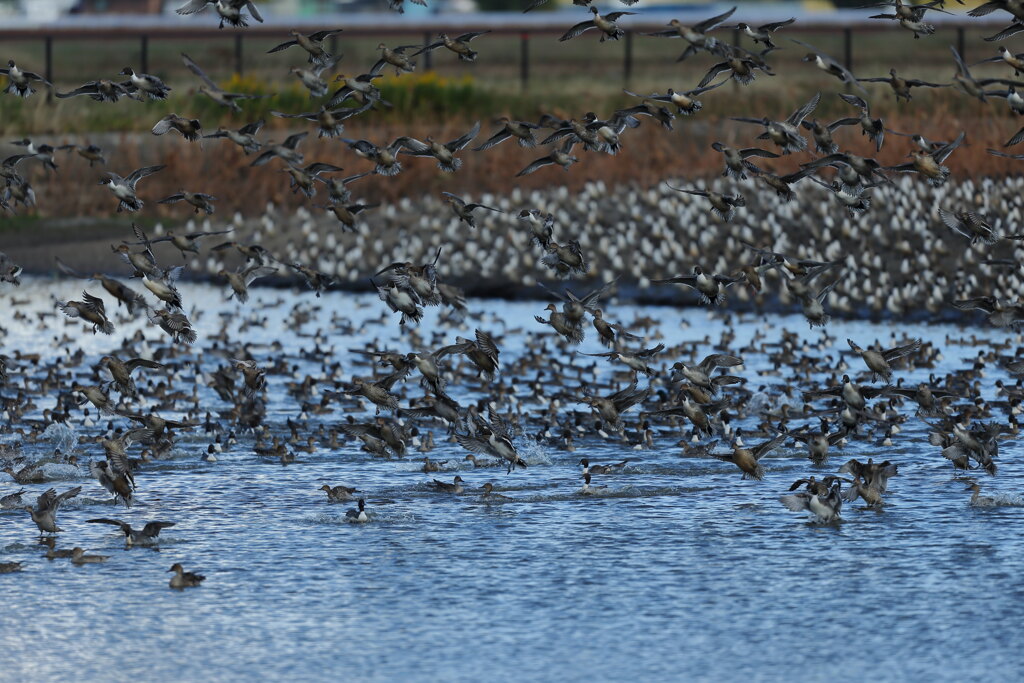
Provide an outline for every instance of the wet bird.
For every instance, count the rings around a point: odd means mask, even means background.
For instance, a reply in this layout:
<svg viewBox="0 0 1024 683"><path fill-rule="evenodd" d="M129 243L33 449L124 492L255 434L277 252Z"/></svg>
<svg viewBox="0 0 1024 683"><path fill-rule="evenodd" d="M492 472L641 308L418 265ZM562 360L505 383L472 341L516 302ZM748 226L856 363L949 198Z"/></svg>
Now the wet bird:
<svg viewBox="0 0 1024 683"><path fill-rule="evenodd" d="M726 462L731 462L743 472L742 479L763 480L765 471L759 461L770 452L782 444L786 438L786 434L780 434L771 439L751 448L747 448L734 444L732 453L719 453L709 452L707 455Z"/></svg>
<svg viewBox="0 0 1024 683"><path fill-rule="evenodd" d="M205 580L206 576L191 572L186 572L180 563L176 563L167 571L174 573L169 583L170 588L180 590L191 587L197 587Z"/></svg>
<svg viewBox="0 0 1024 683"><path fill-rule="evenodd" d="M588 472L583 474L584 484L578 492L583 495L598 495L608 489L607 485L591 485L591 474Z"/></svg>
<svg viewBox="0 0 1024 683"><path fill-rule="evenodd" d="M70 560L72 564L78 565L104 562L110 557L103 555L86 555L84 551L81 547L76 547L72 549L72 554Z"/></svg>
<svg viewBox="0 0 1024 683"><path fill-rule="evenodd" d="M487 423L479 426L477 430L482 430L484 434L465 434L456 432L455 437L460 446L473 453L483 455L488 455L508 462L507 474L517 467L527 468L527 463L519 455L511 439L506 422L498 415L489 409L488 419Z"/></svg>
<svg viewBox="0 0 1024 683"><path fill-rule="evenodd" d="M86 520L87 523L102 523L117 526L124 535L126 546L150 546L158 544L158 538L162 529L175 526L175 522L159 521L147 522L142 529L133 529L131 525L120 520L104 518Z"/></svg>
<svg viewBox="0 0 1024 683"><path fill-rule="evenodd" d="M781 496L780 501L788 509L795 512L810 511L815 517L817 522L826 524L835 522L840 520L840 513L842 506L841 485L840 481L833 481L826 494L818 492L799 492Z"/></svg>
<svg viewBox="0 0 1024 683"><path fill-rule="evenodd" d="M806 445L809 459L815 464L820 465L827 461L829 449L844 440L848 436L848 431L842 428L835 432L830 432L828 420L822 418L819 431L815 432L808 429L803 429L799 431L788 432L788 436Z"/></svg>
<svg viewBox="0 0 1024 683"><path fill-rule="evenodd" d="M332 487L325 483L320 490L325 491L329 502L346 502L353 499L352 494L359 492L359 490L351 487L339 486Z"/></svg>
<svg viewBox="0 0 1024 683"><path fill-rule="evenodd" d="M868 507L875 508L879 507L883 505L882 493L875 487L867 485L857 477L855 477L848 488L842 493L842 497L845 502L853 502L860 498L865 502Z"/></svg>
<svg viewBox="0 0 1024 683"><path fill-rule="evenodd" d="M997 499L993 497L981 495L981 486L976 482L972 482L963 490L972 492L972 496L969 502L969 505L975 507L992 507L998 505Z"/></svg>
<svg viewBox="0 0 1024 683"><path fill-rule="evenodd" d="M861 480L867 486L873 487L881 493L886 492L889 478L899 474L897 465L887 460L877 464L870 457L865 464L853 458L839 468L839 474L848 473Z"/></svg>
<svg viewBox="0 0 1024 683"><path fill-rule="evenodd" d="M594 474L609 474L616 471L620 471L628 464L629 459L607 465L591 464L587 458L583 458L577 463L584 467L581 475Z"/></svg>
<svg viewBox="0 0 1024 683"><path fill-rule="evenodd" d="M491 500L508 501L514 500L513 498L494 492L494 485L490 482L486 482L481 488L484 492L481 496L484 500L491 501Z"/></svg>
<svg viewBox="0 0 1024 683"><path fill-rule="evenodd" d="M58 495L55 489L49 489L39 496L35 508L29 507L25 508L30 514L33 521L37 526L41 535L47 533L56 533L64 531L57 526L56 513L61 504L65 501L75 497L81 492L82 487L78 486Z"/></svg>
<svg viewBox="0 0 1024 683"><path fill-rule="evenodd" d="M616 431L622 431L621 417L623 413L646 400L650 394L650 389L639 389L635 377L633 381L625 387L606 396L595 396L589 393L589 387L584 387L583 394L575 398L578 402L587 404L602 421Z"/></svg>
<svg viewBox="0 0 1024 683"><path fill-rule="evenodd" d="M443 482L436 479L433 480L433 486L438 490L446 493L459 494L464 491L462 477L457 475L454 478L452 483Z"/></svg>
<svg viewBox="0 0 1024 683"><path fill-rule="evenodd" d="M364 523L369 521L369 518L365 510L365 501L361 497L358 501L358 509L350 509L346 511L346 520L357 523Z"/></svg>

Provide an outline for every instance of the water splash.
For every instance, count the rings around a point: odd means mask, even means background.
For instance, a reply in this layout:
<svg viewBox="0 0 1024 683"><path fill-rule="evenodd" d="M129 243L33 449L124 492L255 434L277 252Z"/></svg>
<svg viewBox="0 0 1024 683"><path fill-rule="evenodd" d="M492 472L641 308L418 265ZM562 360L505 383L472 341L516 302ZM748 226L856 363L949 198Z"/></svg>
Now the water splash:
<svg viewBox="0 0 1024 683"><path fill-rule="evenodd" d="M63 453L71 452L77 445L77 434L73 427L62 423L52 422L43 432L42 437L50 441L56 449L58 449Z"/></svg>

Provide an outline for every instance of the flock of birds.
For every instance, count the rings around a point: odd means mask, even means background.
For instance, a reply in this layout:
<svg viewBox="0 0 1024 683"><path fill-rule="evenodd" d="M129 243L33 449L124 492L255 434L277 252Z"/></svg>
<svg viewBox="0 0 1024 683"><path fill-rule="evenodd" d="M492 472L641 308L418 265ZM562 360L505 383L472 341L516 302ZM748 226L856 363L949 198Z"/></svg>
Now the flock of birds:
<svg viewBox="0 0 1024 683"><path fill-rule="evenodd" d="M463 292L440 279L438 264L444 250L459 251L458 243L443 245L427 261L383 263L370 281L414 350L357 349L368 375L348 374L326 349L327 336L314 336L321 372L298 379L288 361L270 352L261 358L223 329L202 352L226 361L198 377L227 406L216 419L195 391L176 387L192 345L203 346L177 283L185 268L157 258L161 244L198 256L203 239L228 234L231 229L152 236L133 222L133 237L111 248L148 296L107 273L84 274L58 262L65 275L95 282L132 318L145 314L150 325L64 384L65 371L90 363L83 352L69 353L39 376L19 375L40 357L20 350L0 357L4 433L36 443L51 425L78 419L98 432L83 443L105 455L80 466L75 454L61 453L25 464L17 441L0 445L7 472L19 485L45 481L44 465L57 461L81 467L126 508L148 463L168 456L183 431L216 435L203 457L214 462L219 448L251 435L255 455L289 464L302 449L338 448L348 439L374 458L403 458L413 446L427 454L434 446L434 428L467 451L472 468L503 466L507 473L530 466L517 445L528 434L539 443L573 452L578 439L604 438L637 449L650 448L667 435L681 436L684 456L725 460L747 479L762 480L764 456L789 443L800 444L815 467L825 467L832 450L881 430L880 443L889 443L909 416L900 407L912 401L929 426L929 440L958 471L996 474L999 442L1016 434L1024 388L997 383L1000 400L984 400L979 378L985 363L999 363L1010 376L1024 377L1024 356L1007 341L980 351L974 368L906 387L893 377L904 367L934 367L941 352L932 343L894 335L889 343L864 346L847 339L853 365L779 409L747 386L743 355L765 354L775 368L790 367L796 380L770 389L788 400L814 364L798 334L787 332L777 344L758 337L743 349L730 349L731 334L724 335L710 356L696 353L701 342L646 346L656 321L615 322L604 303L615 291L614 279L587 293L549 290L553 298L530 341L508 368L501 368L501 334L477 328L471 337L446 338L469 314ZM838 94L856 113L828 124L812 118L822 95L816 95L783 120L744 117L775 150L711 145L723 158L724 174L739 183L756 178L785 200L804 179L823 187L853 216L867 210L872 187L894 187L893 173L916 173L932 188L942 188L951 173L943 164L966 138L937 142L913 134L909 161L892 167L841 149L832 134L847 127L867 135L880 151L890 130L872 114L862 82L886 82L898 98L911 99L912 87L953 87L976 99L1003 97L1017 114L1024 114L1024 102L1011 78L975 79L955 49L952 83L931 83L897 76L859 79L832 57L800 41L808 51L805 60L838 80L849 91ZM171 112L152 127L153 135L224 138L254 157L251 166L281 162L294 190L312 199L323 185L329 210L345 229L356 230L358 215L374 206L353 201L348 184L368 175L394 176L408 157L433 158L443 173L458 173L462 154L481 132L479 123L451 142L402 136L384 144L345 138L343 122L389 105L373 82L387 69L411 73L416 55L444 48L468 62L478 58L470 43L487 32L473 32L421 46L381 47L381 57L365 74L336 76L334 92L325 75L339 64L324 44L336 31L297 33L270 53L301 49L308 65L290 70L323 103L317 111L274 114L311 122L320 138L337 138L371 165L363 173L343 178L332 164L307 162L299 148L308 131L277 142L259 139L263 121L205 134L201 122ZM548 152L519 171L518 177L554 164L567 170L577 159L574 150L613 155L646 116L671 131L676 116L697 114L701 95L731 80L748 85L758 72L775 75L766 61L788 21L757 27L737 26L765 50L753 53L711 35L736 8L695 25L674 21L656 36L681 38L687 45L680 60L704 52L720 59L694 89L635 96L639 103L603 119L592 113L566 121L547 114L537 122L506 119L474 150L480 153L513 138L520 146L551 145ZM847 259L802 258L754 240L741 244L747 260L723 272L694 265L691 272L650 281L692 289L703 306L723 306L730 286L758 292L769 275L781 280L812 328L828 325L827 297L843 276ZM801 478L779 499L789 510L810 512L821 524L838 521L844 500L880 507L897 463L849 460L834 474ZM243 311L253 282L289 267L318 297L335 283L331 276L301 261L283 261L259 244L228 240L211 247L212 255L237 254L242 266L218 271ZM556 240L554 214L528 206L517 213L552 276L587 277L593 270L577 239ZM58 508L83 490L80 485L60 493L51 487L25 507L21 490L0 497L0 508L24 507L48 544L47 557L67 557L76 564L103 562L107 557L55 548ZM166 97L171 89L160 78L125 68L125 80L98 79L56 97L87 96L98 102ZM0 163L5 186L0 207L33 206L35 192L18 168L35 161L56 172L56 147L24 139L25 151ZM84 290L81 299L57 302L58 311L96 333L114 334L117 317L102 297ZM941 209L942 221L972 244L1024 239L1024 235L1001 234L969 206ZM960 310L981 309L993 325L1018 331L1024 322L1024 305L990 295L952 301ZM158 165L102 177L120 212L141 212L139 182L163 169ZM268 420L268 375L284 376L299 410L281 426ZM261 21L253 2L193 0L178 11L190 15L213 5L223 24L246 26L245 10ZM171 522L151 519L140 527L105 516L88 522L117 526L128 545L154 545ZM940 0L916 6L893 0L891 18L918 37L933 32L922 20L926 11L943 11ZM629 12L602 13L590 6L593 17L570 28L560 41L596 31L602 41L623 36L615 20ZM225 92L187 55L181 55L205 96L236 112L251 95ZM679 192L700 197L725 222L746 202L743 194L674 186ZM356 524L374 520L355 487L323 485L329 502L358 501L345 517ZM471 231L481 213L504 210L443 193L455 217ZM782 177L757 166L753 158L776 158L813 150L819 155ZM43 78L10 62L6 92L29 98ZM591 479L621 472L628 461L603 465L582 458L582 496L601 492ZM571 350L590 332L609 349L589 366L575 366ZM197 213L213 214L215 196L183 189L158 203L186 202ZM1002 36L1021 30L1024 13L1016 4L1000 0L973 10L975 16L1001 8L1016 18ZM171 588L197 586L204 578L174 563ZM429 305L447 309L432 336L417 326ZM21 267L0 253L0 283L20 284ZM329 416L340 409L347 416L337 427L310 427L311 416ZM478 388L480 400L465 405L451 395L455 385ZM441 493L464 494L462 475L433 484ZM101 148L71 146L91 164L107 162ZM1018 74L1023 58L1002 48L999 58ZM513 501L487 482L481 495L490 502ZM27 417L48 392L56 401L35 420ZM309 320L310 311L297 306L291 314L295 330ZM975 505L993 504L971 479ZM423 472L439 472L444 464L424 456ZM105 430L90 418L93 412L110 418ZM336 315L336 333L353 331ZM423 395L408 395L415 376ZM17 571L20 563L3 563L0 571ZM590 412L565 409L567 403L587 406ZM367 402L375 414L360 420ZM820 349L833 342L823 330ZM1023 128L1007 144L1024 140ZM609 363L612 382L601 380Z"/></svg>

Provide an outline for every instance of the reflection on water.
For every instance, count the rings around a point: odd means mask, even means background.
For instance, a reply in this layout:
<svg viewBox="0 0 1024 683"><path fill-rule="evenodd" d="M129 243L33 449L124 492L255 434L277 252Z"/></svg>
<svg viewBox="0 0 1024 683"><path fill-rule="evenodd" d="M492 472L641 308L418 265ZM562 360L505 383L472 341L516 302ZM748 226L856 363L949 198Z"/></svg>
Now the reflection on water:
<svg viewBox="0 0 1024 683"><path fill-rule="evenodd" d="M881 512L849 504L838 526L817 526L777 502L792 481L814 471L803 449L787 445L767 456L765 481L744 481L732 464L681 455L677 434L659 434L652 449L638 450L594 436L577 438L575 453L518 438L530 468L506 475L503 468L470 468L440 428L430 458L444 463L438 473L424 474L415 448L405 459L374 460L351 441L335 450L320 448L287 467L252 453L252 437L241 437L212 463L201 460L211 438L200 430L181 436L172 457L142 469L134 508L113 507L98 483L65 464L53 483L26 485L33 497L48 486L85 488L60 512L60 545L112 556L105 564L76 567L63 560L47 561L25 511L0 510L0 561L23 561L24 572L0 576L0 679L198 680L321 679L331 676L388 680L624 678L630 676L653 680L771 678L1010 678L1020 675L1021 507L971 507L964 483L927 441L927 426L912 418L885 448L868 439L852 441L817 474L832 472L849 457L891 459L901 464ZM347 379L358 370L348 349L374 344L405 351L395 319L376 325L383 306L372 298L325 294L303 334L320 329ZM45 335L36 327L34 311L53 312L53 297L74 296L81 284L36 282L15 291L27 319L8 322L2 352L37 350L49 359L64 355L69 344L52 341L65 333L85 350L87 368L118 343L50 316ZM300 379L320 366L298 353L314 347L312 337L282 333L294 303L310 306L311 297L261 290L249 310L267 323L244 331L257 359L284 355ZM646 314L660 321L665 344L720 336L726 324L700 310L615 306L618 320ZM501 361L507 366L542 304L475 301L484 328L506 329ZM218 288L183 286L185 301L201 303L200 339L210 339L223 325L236 337L240 321L217 315L234 309ZM95 517L178 522L161 534L161 549L126 549L116 527L83 523ZM740 320L732 348L741 348L758 332L773 342L786 327L813 344L821 338L796 316ZM1020 501L1022 468L1013 441L1003 444L999 477L982 479L985 494ZM903 331L932 340L945 352L936 373L960 368L977 350L946 345L957 328L908 325ZM322 484L356 486L367 496L370 524L345 523L351 503L328 504ZM284 420L299 413L281 375L270 375L268 420L285 437ZM594 478L598 495L580 496L580 457L602 463L630 458L622 473ZM836 321L827 330L838 339L889 340L890 326ZM168 567L178 562L209 577L201 588L180 593L167 589ZM100 430L83 426L76 412L73 436L58 430L25 451L36 457ZM764 355L743 354L750 388L789 381L785 375L756 375L769 367ZM457 472L466 482L463 495L439 494L428 485L433 477L449 482ZM333 314L351 319L353 334L334 333ZM910 386L927 379L928 369L899 372ZM102 456L98 444L77 445L82 461ZM479 489L487 480L508 500L488 501ZM309 431L346 417L309 415ZM213 411L227 406L201 386L201 401ZM819 361L822 372L835 368L836 348ZM225 358L206 354L202 369L210 370ZM998 372L982 379L989 397ZM34 420L54 399L38 399ZM458 399L477 396L453 385ZM0 496L18 488L5 479ZM182 370L186 391L195 372ZM591 339L580 350L600 350ZM435 329L429 314L421 329Z"/></svg>

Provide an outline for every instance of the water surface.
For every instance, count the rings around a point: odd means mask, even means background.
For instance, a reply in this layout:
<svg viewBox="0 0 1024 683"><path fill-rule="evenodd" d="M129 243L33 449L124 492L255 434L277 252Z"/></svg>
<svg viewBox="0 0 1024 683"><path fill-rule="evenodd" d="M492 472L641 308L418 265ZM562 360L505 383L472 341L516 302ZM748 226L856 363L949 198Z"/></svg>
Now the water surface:
<svg viewBox="0 0 1024 683"><path fill-rule="evenodd" d="M24 572L0 576L0 680L252 680L261 678L403 680L575 680L639 678L650 680L1013 679L1022 671L1022 507L971 508L964 481L927 441L927 425L912 417L889 447L876 445L877 435L852 441L816 471L801 448L786 446L767 456L765 481L743 481L733 465L706 458L682 457L678 433L660 432L652 449L637 450L615 440L581 436L573 453L531 439L532 427L516 440L530 467L506 476L504 469L469 469L461 449L436 428L431 460L449 461L442 473L424 475L416 448L404 459L374 460L351 441L337 450L321 448L287 467L255 455L247 434L210 464L200 460L213 436L182 432L172 458L141 470L135 506L113 507L101 486L84 475L27 487L33 493L83 484L83 493L60 511L60 545L110 555L107 563L82 567L46 559L25 511L0 511L0 561L23 561ZM378 326L383 304L373 298L331 293L320 299L263 289L248 310L267 324L243 332L258 359L286 356L302 376L320 369L298 353L315 345L310 335L319 328L346 378L363 372L347 349L377 344L406 352L395 317ZM851 457L889 459L901 464L880 512L849 503L842 524L823 527L785 509L777 499L797 477L827 474ZM76 375L88 381L89 367L118 342L50 316L45 335L36 327L34 311L54 312L53 299L77 296L81 283L30 281L14 293L28 319L8 322L0 352L37 350L50 359L66 353L51 338L66 333L88 356ZM443 334L445 344L474 326L507 332L500 348L506 368L523 347L523 331L546 334L533 320L544 303L471 301L469 328ZM720 337L726 323L702 311L620 305L604 309L623 323L643 314L659 320L665 344ZM908 385L970 364L978 350L945 342L969 333L1001 340L1005 333L903 324L899 331L935 341L945 352L938 368L899 371ZM839 345L821 354L812 347L822 338L796 315L738 320L733 350L746 345L756 332L776 342L785 328L799 333L824 374L836 367ZM218 287L183 286L184 299L203 309L196 327L204 341L223 325L237 339L241 319L217 314L237 310ZM116 528L83 523L92 517L116 517L140 526L148 519L172 520L159 550L125 548ZM998 477L978 476L988 493L1016 503L1024 474L1014 441L1002 443ZM345 504L328 504L319 488L324 482L363 489L373 521L362 526L344 522ZM594 479L608 488L595 496L580 496L580 457L601 463L630 458L624 473ZM284 420L299 413L281 375L270 375L268 422L285 437ZM826 331L839 340L889 340L892 324L834 321ZM765 355L745 352L743 372L751 389L790 381L783 376L757 375L769 367ZM208 576L201 589L169 591L167 570L174 561ZM464 477L468 492L458 496L433 492L430 481ZM319 307L300 329L287 322L293 305ZM514 501L487 503L477 489L488 480ZM344 410L309 418L309 431L346 419ZM479 396L476 383L450 387L464 404ZM100 433L75 413L72 421L75 437ZM203 408L226 409L211 390L199 386ZM332 315L352 320L356 333L338 333ZM77 446L83 459L103 457L98 444ZM992 370L981 381L990 399L1000 372ZM206 352L199 365L208 372L225 359ZM55 444L26 445L26 454L39 458ZM195 373L189 368L176 387L190 392ZM131 334L142 323L120 323L119 334ZM38 398L34 419L54 400ZM432 312L420 329L438 329ZM601 350L591 338L580 350ZM5 478L0 495L16 490Z"/></svg>

